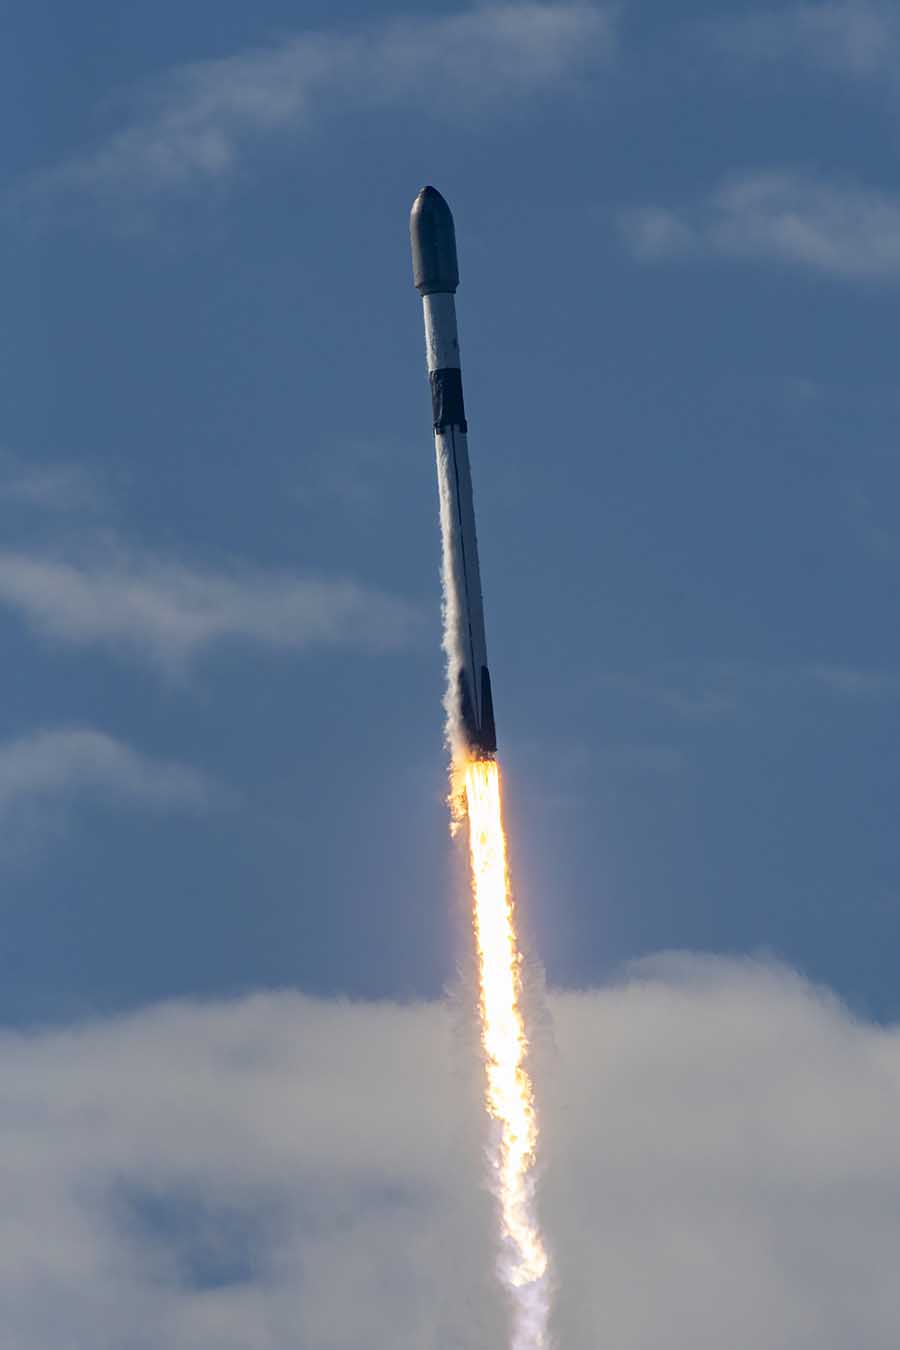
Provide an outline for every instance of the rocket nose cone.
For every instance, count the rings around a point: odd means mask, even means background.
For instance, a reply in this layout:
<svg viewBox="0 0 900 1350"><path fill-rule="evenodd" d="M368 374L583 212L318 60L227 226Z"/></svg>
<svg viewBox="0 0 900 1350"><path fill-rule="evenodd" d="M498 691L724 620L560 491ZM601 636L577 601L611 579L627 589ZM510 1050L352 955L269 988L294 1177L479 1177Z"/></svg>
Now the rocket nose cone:
<svg viewBox="0 0 900 1350"><path fill-rule="evenodd" d="M410 219L410 229L414 283L422 295L438 292L455 293L459 280L454 225L452 215L446 201L435 188L426 185L418 194L413 204Z"/></svg>

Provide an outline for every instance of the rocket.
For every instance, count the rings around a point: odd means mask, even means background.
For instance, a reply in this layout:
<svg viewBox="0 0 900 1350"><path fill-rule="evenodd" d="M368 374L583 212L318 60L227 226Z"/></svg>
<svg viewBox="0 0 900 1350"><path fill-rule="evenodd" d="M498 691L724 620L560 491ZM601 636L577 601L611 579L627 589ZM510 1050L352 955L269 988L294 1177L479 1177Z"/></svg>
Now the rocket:
<svg viewBox="0 0 900 1350"><path fill-rule="evenodd" d="M452 739L462 739L468 752L476 758L492 758L497 748L490 677L488 668L482 596L462 383L455 301L459 278L453 217L445 200L434 187L426 186L418 193L411 210L410 229L414 283L423 301L427 366L431 392L443 544L443 569L445 600L445 642L449 665L448 711Z"/></svg>

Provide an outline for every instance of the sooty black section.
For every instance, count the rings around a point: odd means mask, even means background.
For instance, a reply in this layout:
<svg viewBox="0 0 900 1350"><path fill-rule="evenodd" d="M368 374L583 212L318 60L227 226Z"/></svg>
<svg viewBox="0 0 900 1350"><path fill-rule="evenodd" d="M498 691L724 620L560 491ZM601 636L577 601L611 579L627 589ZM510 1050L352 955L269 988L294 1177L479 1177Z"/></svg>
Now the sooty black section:
<svg viewBox="0 0 900 1350"><path fill-rule="evenodd" d="M467 431L462 388L461 371L457 368L449 368L431 372L429 376L432 390L433 420L435 432L452 426L463 432Z"/></svg>

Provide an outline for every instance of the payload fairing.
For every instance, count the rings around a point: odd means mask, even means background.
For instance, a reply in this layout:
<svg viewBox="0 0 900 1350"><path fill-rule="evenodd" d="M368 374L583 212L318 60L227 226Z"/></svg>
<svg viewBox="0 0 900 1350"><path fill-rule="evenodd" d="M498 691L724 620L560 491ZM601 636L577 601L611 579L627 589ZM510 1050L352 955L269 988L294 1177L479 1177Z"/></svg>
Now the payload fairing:
<svg viewBox="0 0 900 1350"><path fill-rule="evenodd" d="M425 186L414 200L410 222L414 282L423 299L427 364L431 390L444 554L444 578L451 705L450 709L451 735L461 736L473 757L491 757L497 750L490 677L488 668L484 620L455 305L455 294L459 280L453 217L445 200L433 187Z"/></svg>

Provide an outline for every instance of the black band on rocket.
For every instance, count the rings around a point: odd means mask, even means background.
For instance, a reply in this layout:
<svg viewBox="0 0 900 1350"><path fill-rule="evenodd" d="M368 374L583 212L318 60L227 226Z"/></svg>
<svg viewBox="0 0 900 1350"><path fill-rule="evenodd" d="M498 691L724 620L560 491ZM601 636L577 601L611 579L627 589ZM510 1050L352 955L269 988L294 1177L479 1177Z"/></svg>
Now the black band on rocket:
<svg viewBox="0 0 900 1350"><path fill-rule="evenodd" d="M467 431L463 398L461 371L457 368L449 368L430 372L429 377L432 391L433 423L436 432L451 426L463 432Z"/></svg>

